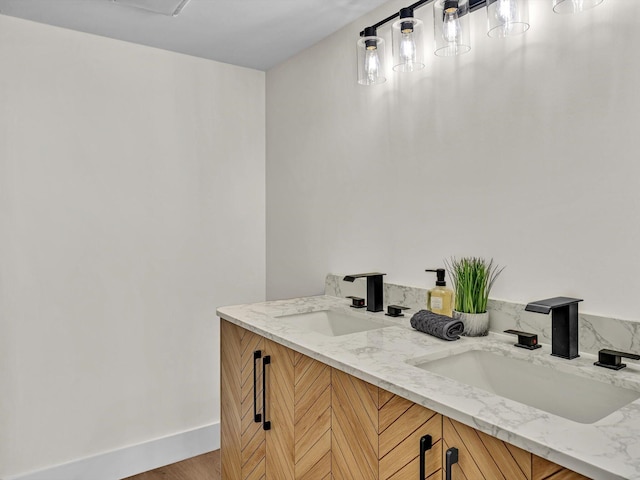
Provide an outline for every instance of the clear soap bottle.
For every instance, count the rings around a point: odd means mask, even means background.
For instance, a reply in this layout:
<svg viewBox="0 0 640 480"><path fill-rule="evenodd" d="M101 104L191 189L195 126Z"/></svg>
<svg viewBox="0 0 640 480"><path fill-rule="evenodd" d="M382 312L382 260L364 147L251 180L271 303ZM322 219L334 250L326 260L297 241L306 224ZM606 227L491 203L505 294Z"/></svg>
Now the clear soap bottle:
<svg viewBox="0 0 640 480"><path fill-rule="evenodd" d="M437 276L436 286L428 291L427 298L427 309L435 313L447 316L452 317L453 313L454 299L454 291L446 286L445 277L445 269L440 268L438 269L427 269L426 272L435 272Z"/></svg>

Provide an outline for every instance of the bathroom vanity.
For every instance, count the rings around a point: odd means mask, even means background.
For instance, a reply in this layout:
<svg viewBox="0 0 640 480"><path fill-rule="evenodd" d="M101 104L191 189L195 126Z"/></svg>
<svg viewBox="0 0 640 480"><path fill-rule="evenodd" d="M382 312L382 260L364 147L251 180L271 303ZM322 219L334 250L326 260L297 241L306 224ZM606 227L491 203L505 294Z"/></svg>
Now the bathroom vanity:
<svg viewBox="0 0 640 480"><path fill-rule="evenodd" d="M551 480L592 478L599 479L640 479L640 370L635 364L619 373L593 367L594 357L587 354L570 361L551 357L548 344L533 352L514 348L512 337L497 334L447 343L409 328L409 315L398 318L350 309L350 300L330 295L219 308L221 323L221 422L222 472L224 480L257 479L394 479L439 479L451 478L455 480L504 479ZM554 410L557 399L546 406L544 393L532 393L532 401L508 398L491 391L485 384L469 384L434 367L471 351L499 357L499 364L522 361L541 369L577 377L577 388L590 388L589 380L621 390L610 397L621 403L609 406L608 396L599 404Z"/></svg>

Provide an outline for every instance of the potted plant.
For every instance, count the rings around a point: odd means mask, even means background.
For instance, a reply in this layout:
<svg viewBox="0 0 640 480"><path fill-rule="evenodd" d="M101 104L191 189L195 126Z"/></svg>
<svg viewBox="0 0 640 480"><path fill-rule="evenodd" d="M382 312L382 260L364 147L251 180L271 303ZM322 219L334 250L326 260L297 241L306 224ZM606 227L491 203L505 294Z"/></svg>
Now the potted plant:
<svg viewBox="0 0 640 480"><path fill-rule="evenodd" d="M474 257L465 257L458 259L453 257L448 261L444 261L453 284L455 295L453 316L464 323L464 335L471 336L483 336L488 334L489 326L489 315L487 311L487 305L489 294L494 283L505 267L501 268L493 263L493 258L488 263L484 258Z"/></svg>

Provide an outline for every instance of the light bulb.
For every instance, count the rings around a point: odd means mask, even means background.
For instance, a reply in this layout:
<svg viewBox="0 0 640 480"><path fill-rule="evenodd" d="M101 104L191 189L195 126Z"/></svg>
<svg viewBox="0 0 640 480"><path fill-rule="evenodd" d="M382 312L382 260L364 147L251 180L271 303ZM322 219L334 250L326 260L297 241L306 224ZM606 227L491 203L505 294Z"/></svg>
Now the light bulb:
<svg viewBox="0 0 640 480"><path fill-rule="evenodd" d="M517 4L516 0L497 0L497 6L495 11L497 19L503 24L505 25L505 29L508 30L511 24L517 17Z"/></svg>
<svg viewBox="0 0 640 480"><path fill-rule="evenodd" d="M366 50L364 67L367 78L368 83L375 84L379 76L380 64L377 48L374 46L368 46Z"/></svg>
<svg viewBox="0 0 640 480"><path fill-rule="evenodd" d="M462 28L460 22L457 8L449 8L444 11L443 30L443 38L448 42L458 44L460 41L460 37L462 32Z"/></svg>
<svg viewBox="0 0 640 480"><path fill-rule="evenodd" d="M413 65L416 61L416 47L415 38L413 30L407 29L402 31L401 40L399 49L400 53L400 58L401 62L408 65Z"/></svg>

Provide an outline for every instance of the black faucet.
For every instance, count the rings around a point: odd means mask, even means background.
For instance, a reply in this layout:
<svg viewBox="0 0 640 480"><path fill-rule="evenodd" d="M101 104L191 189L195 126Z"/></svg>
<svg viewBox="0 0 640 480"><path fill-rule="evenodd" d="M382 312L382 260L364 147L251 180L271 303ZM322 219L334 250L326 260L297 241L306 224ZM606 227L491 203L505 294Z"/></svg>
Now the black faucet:
<svg viewBox="0 0 640 480"><path fill-rule="evenodd" d="M529 303L525 308L526 311L547 314L552 311L552 355L568 359L578 358L578 302L584 301L580 299L565 297L555 297L548 299L542 300Z"/></svg>
<svg viewBox="0 0 640 480"><path fill-rule="evenodd" d="M384 273L373 272L375 273L365 273L345 276L343 280L349 282L354 282L355 278L367 277L367 311L374 312L378 312L383 310L383 277Z"/></svg>

